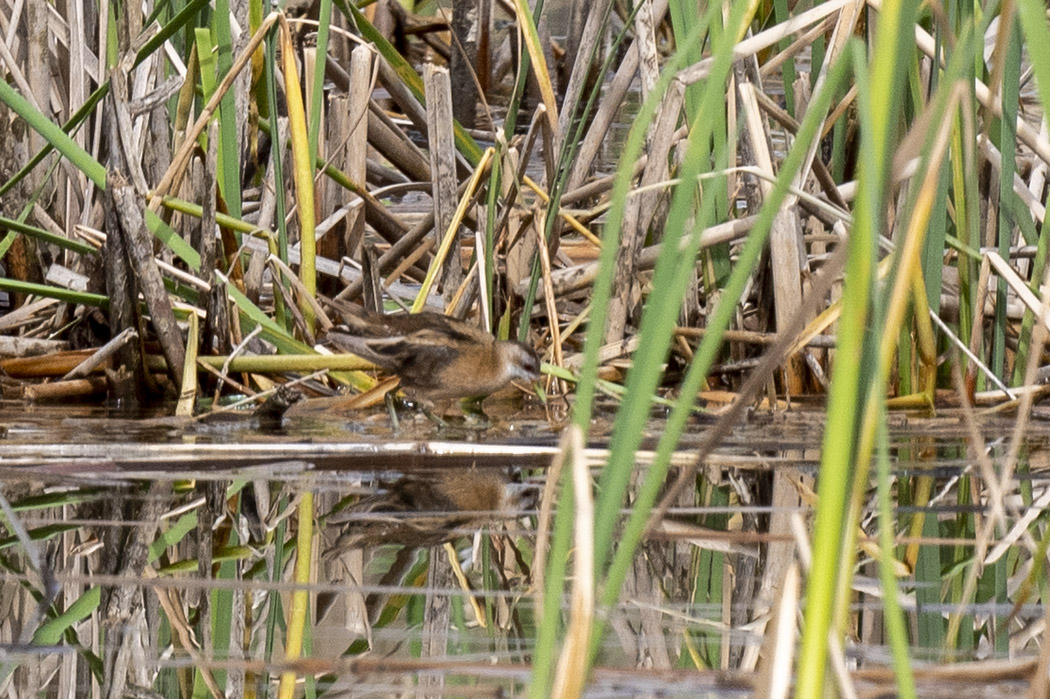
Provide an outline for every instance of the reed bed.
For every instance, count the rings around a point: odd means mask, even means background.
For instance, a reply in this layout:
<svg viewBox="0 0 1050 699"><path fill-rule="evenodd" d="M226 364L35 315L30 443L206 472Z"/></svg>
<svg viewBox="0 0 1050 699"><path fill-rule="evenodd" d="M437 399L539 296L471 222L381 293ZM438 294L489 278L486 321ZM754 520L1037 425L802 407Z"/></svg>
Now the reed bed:
<svg viewBox="0 0 1050 699"><path fill-rule="evenodd" d="M434 8L324 0L295 10L256 1L61 8L31 0L1 3L0 244L8 306L0 319L4 397L68 403L94 397L134 407L159 406L189 422L232 396L259 395L292 381L312 396L360 395L358 410L392 387L355 356L330 354L320 342L345 303L448 313L543 350L547 380L540 393L559 441L535 510L509 517L529 526L474 550L515 555L479 566L486 592L531 592L530 605L489 648L529 639L508 663L528 672L503 688L532 696L581 696L613 665L738 672L759 678L739 686L766 696L855 696L864 671L882 664L896 694L918 696L934 661L1017 660L999 676L1044 696L1050 659L1037 626L1044 607L1047 533L1032 416L1039 416L1047 328L1043 218L1050 143L1042 105L1050 94L1050 33L1045 5L1031 0L982 7L846 0L695 5L661 0L572 5L563 41L544 2L454 4L450 19ZM75 646L78 661L57 670L15 659L3 665L8 688L92 687L109 697L142 683L165 695L236 695L248 686L212 673L209 663L233 648L231 630L265 622L267 632L235 647L270 664L251 692L324 695L322 675L354 675L375 651L369 620L338 661L322 670L309 664L323 568L317 483L252 486L252 517L239 494L254 480L240 477L218 486L135 479L134 502L103 517L144 523L105 540L88 567L102 575L151 579L175 561L196 561L200 579L215 581L267 580L275 586L256 615L242 592L170 593L102 582L60 591L52 561L33 540L69 546L72 528L22 529L11 507L78 507L89 486L75 484L63 500L37 500L48 487L9 488L3 503L14 547L4 562L25 614L5 631L8 643ZM784 464L759 478L719 459L719 448L748 416L813 403L816 396L826 412L817 468L799 468L811 443L783 451ZM684 545L681 568L656 563L657 538L677 526L781 535L746 551ZM412 616L403 600L379 605L388 616L427 630L415 658L452 656L446 631L470 625L430 594ZM897 414L950 415L962 428L955 448L894 441ZM609 613L643 597L683 617L682 641L655 650L624 639L665 632L658 619ZM139 637L178 650L187 667L167 675L132 666ZM444 590L451 580L431 548L402 579ZM586 458L605 395L616 404L600 469ZM942 456L968 464L947 475L894 467ZM764 640L737 648L704 626L716 622ZM411 692L448 693L424 668L412 664ZM849 653L862 639L879 642L884 658ZM1012 417L992 439L984 426L990 413ZM758 499L769 516L728 516ZM179 527L157 518L182 497ZM634 657L609 651L613 632ZM881 609L874 618L859 611L872 598Z"/></svg>

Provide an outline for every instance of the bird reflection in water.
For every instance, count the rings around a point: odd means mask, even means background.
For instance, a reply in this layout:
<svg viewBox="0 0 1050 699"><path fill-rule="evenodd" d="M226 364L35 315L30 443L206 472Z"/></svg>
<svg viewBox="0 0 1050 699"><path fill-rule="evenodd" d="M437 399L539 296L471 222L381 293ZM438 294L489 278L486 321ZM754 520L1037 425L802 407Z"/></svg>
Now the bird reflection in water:
<svg viewBox="0 0 1050 699"><path fill-rule="evenodd" d="M507 470L471 467L412 473L380 485L377 491L329 514L324 520L331 544L324 552L324 558L331 562L353 551L391 545L401 546L390 567L379 582L380 586L401 585L417 561L419 550L475 535L484 527L519 518L535 506L535 488L513 480ZM371 594L366 601L367 617L374 622L385 604L388 595ZM318 598L319 613L335 600L323 595Z"/></svg>
<svg viewBox="0 0 1050 699"><path fill-rule="evenodd" d="M326 555L343 549L392 544L420 547L440 544L488 524L516 517L522 510L526 486L513 482L502 469L462 468L406 475L391 483L383 484L378 491L329 516L325 523L341 527L340 534Z"/></svg>

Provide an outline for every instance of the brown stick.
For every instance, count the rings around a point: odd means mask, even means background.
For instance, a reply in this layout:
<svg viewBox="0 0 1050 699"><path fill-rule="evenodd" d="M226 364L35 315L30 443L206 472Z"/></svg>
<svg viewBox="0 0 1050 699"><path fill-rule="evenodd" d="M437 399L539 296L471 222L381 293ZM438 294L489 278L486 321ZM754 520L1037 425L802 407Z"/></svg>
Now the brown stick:
<svg viewBox="0 0 1050 699"><path fill-rule="evenodd" d="M75 398L97 395L104 395L107 390L107 380L101 376L84 379L79 379L23 386L23 397L28 400L35 400L42 401Z"/></svg>
<svg viewBox="0 0 1050 699"><path fill-rule="evenodd" d="M424 79L428 108L428 127L433 210L435 214L435 249L452 221L458 204L456 178L456 160L453 127L452 89L448 70L427 63L424 72ZM456 253L446 257L441 278L444 292L445 303L448 303L463 277L457 231L455 246Z"/></svg>
<svg viewBox="0 0 1050 699"><path fill-rule="evenodd" d="M152 253L153 249L152 239L145 227L141 202L130 185L117 173L109 173L113 183L114 203L125 238L125 252L130 260L151 317L152 322L168 366L168 372L176 386L181 386L185 351L182 335L177 325L170 301Z"/></svg>

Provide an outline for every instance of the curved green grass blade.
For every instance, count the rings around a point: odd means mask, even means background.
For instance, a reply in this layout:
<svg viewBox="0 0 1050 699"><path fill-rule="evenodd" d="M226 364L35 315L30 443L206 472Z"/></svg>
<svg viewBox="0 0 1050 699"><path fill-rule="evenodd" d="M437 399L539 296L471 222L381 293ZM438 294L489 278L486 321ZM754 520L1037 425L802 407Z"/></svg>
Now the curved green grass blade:
<svg viewBox="0 0 1050 699"><path fill-rule="evenodd" d="M65 302L107 308L109 302L108 297L104 295L85 292L80 292L60 287L16 280L0 276L0 290L52 298Z"/></svg>
<svg viewBox="0 0 1050 699"><path fill-rule="evenodd" d="M904 60L914 54L913 21L915 5L904 2L884 2L870 62L855 44L853 49L858 93L858 106L862 129L858 191L849 246L835 366L827 402L828 428L824 438L818 503L813 546L814 558L806 588L806 607L796 689L798 699L823 697L830 633L841 636L843 629L833 629L835 604L845 604L835 595L848 584L842 578L852 574L839 566L847 533L842 530L847 518L847 496L857 462L871 457L858 452L858 432L870 391L882 389L872 385L878 365L875 333L870 332L877 302L875 284L876 240L882 231L893 149L892 138L899 119L907 68Z"/></svg>
<svg viewBox="0 0 1050 699"><path fill-rule="evenodd" d="M148 230L177 256L187 264L192 271L199 272L201 263L200 254L149 208L145 208L145 221Z"/></svg>
<svg viewBox="0 0 1050 699"><path fill-rule="evenodd" d="M63 635L78 623L88 618L98 607L101 597L101 586L95 586L87 589L79 598L62 613L50 619L39 627L33 636L33 645L56 646L62 642Z"/></svg>
<svg viewBox="0 0 1050 699"><path fill-rule="evenodd" d="M62 125L61 130L67 134L72 134L94 110L97 105L108 93L108 81L93 92L79 109ZM0 196L2 196L28 175L54 148L49 142L38 152L16 173L6 182L0 185Z"/></svg>
<svg viewBox="0 0 1050 699"><path fill-rule="evenodd" d="M240 218L242 207L240 167L240 145L237 137L239 116L236 110L234 90L228 90L221 99L218 111L219 129L219 141L217 153L218 178L223 182L223 197L226 204L228 213L236 218ZM216 80L221 81L230 72L233 63L230 18L230 0L215 0L215 11L212 15L213 38L217 51L215 69Z"/></svg>
<svg viewBox="0 0 1050 699"><path fill-rule="evenodd" d="M62 128L52 122L38 111L5 81L0 80L0 100L26 121L30 128L36 131L88 178L99 190L104 190L106 183L106 169L65 133Z"/></svg>
<svg viewBox="0 0 1050 699"><path fill-rule="evenodd" d="M52 233L47 230L4 217L0 217L0 230L6 229L12 232L22 234L40 241L58 246L64 249L84 254L94 254L98 250L89 244Z"/></svg>

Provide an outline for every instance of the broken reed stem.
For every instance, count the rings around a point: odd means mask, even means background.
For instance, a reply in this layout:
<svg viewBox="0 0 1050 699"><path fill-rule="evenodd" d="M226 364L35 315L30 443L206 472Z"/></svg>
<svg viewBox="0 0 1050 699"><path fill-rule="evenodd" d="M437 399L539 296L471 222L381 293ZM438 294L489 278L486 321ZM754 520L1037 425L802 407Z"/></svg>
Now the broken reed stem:
<svg viewBox="0 0 1050 699"><path fill-rule="evenodd" d="M283 17L283 12L275 11L266 17L233 63L229 71L216 88L210 100L206 103L197 119L189 130L183 137L182 145L176 150L171 162L161 180L148 196L148 208L155 213L159 210L163 197L170 192L177 190L193 151L197 146L197 139L217 109L222 98L232 86L243 68L248 65L256 49L261 43L274 23Z"/></svg>
<svg viewBox="0 0 1050 699"><path fill-rule="evenodd" d="M543 217L536 217L533 222L533 226L537 239L537 248L539 253L543 286L546 292L544 298L548 319L548 324L551 334L551 340L552 360L555 365L561 367L564 362L560 332L560 325L551 278L551 266L548 243L545 239L542 224ZM561 394L566 392L566 383L559 379L554 379L556 392Z"/></svg>
<svg viewBox="0 0 1050 699"><path fill-rule="evenodd" d="M105 395L108 389L108 381L103 377L91 377L86 379L63 380L47 383L26 385L22 387L22 397L27 400L48 401L78 399Z"/></svg>
<svg viewBox="0 0 1050 699"><path fill-rule="evenodd" d="M489 147L485 151L468 184L466 190L461 198L452 220L442 240L441 245L433 260L415 301L412 306L412 312L417 313L421 311L429 295L444 261L452 246L458 239L458 229L476 192L482 177L487 171L495 152L493 147Z"/></svg>
<svg viewBox="0 0 1050 699"><path fill-rule="evenodd" d="M452 92L448 69L438 67L428 62L424 68L424 82L427 104L427 133L429 144L432 203L435 221L435 237L440 243L440 232L445 231L454 238L458 252L459 228L450 229L457 207L456 153L452 123L453 117ZM445 294L447 304L463 276L459 254L446 255L440 265L440 282ZM439 256L443 248L439 245Z"/></svg>
<svg viewBox="0 0 1050 699"><path fill-rule="evenodd" d="M123 330L64 376L61 380L66 381L84 377L116 353L119 348L129 341L137 341L138 333L130 327Z"/></svg>

